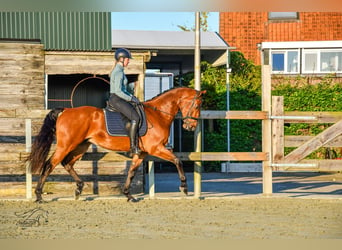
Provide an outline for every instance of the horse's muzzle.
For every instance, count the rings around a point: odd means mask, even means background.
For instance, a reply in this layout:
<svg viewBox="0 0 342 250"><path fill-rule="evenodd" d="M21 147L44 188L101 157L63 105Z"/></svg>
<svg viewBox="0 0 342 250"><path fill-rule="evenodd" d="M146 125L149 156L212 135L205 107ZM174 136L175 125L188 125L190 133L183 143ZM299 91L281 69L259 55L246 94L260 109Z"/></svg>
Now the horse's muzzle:
<svg viewBox="0 0 342 250"><path fill-rule="evenodd" d="M195 131L197 124L197 122L193 122L195 123L184 123L183 126L184 129L190 131Z"/></svg>

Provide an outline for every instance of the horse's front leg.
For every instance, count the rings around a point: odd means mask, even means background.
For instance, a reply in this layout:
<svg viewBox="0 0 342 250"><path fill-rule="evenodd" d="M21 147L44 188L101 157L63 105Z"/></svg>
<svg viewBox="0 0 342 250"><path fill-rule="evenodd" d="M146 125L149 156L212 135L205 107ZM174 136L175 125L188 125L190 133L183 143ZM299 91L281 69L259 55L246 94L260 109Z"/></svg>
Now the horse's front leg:
<svg viewBox="0 0 342 250"><path fill-rule="evenodd" d="M188 191L187 180L183 169L183 165L181 161L176 157L174 160L174 162L178 171L179 176L181 184L179 188L180 191L187 195L188 195Z"/></svg>
<svg viewBox="0 0 342 250"><path fill-rule="evenodd" d="M140 157L140 159L138 155L134 155L131 165L128 171L126 181L123 187L122 191L125 196L126 194L127 200L128 201L137 202L138 200L133 197L130 193L130 187L133 179L136 173L136 171L140 165L143 160L144 156L142 157L143 154L141 154Z"/></svg>
<svg viewBox="0 0 342 250"><path fill-rule="evenodd" d="M175 156L171 151L166 148L166 147L163 146L159 148L159 151L155 152L154 155L162 159L172 162L176 166L181 184L180 185L179 190L185 194L188 195L188 189L187 180L183 169L183 165L180 159Z"/></svg>

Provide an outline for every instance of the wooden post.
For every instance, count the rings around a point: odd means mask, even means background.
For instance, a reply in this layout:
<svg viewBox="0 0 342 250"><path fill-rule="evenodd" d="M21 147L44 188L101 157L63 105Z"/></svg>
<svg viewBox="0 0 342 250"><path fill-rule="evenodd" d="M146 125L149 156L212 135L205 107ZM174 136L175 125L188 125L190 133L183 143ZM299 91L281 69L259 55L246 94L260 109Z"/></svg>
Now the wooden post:
<svg viewBox="0 0 342 250"><path fill-rule="evenodd" d="M30 163L27 160L26 165L26 199L32 199L32 176ZM32 139L31 132L31 119L25 119L25 133L26 151L27 153L31 152Z"/></svg>
<svg viewBox="0 0 342 250"><path fill-rule="evenodd" d="M149 180L148 178L149 182L149 195L150 199L156 198L155 197L155 184L154 167L154 162L152 161L148 161L148 174Z"/></svg>
<svg viewBox="0 0 342 250"><path fill-rule="evenodd" d="M274 163L278 163L284 160L284 119L273 119L272 122L272 162ZM283 96L273 96L272 99L272 116L284 116L284 100Z"/></svg>
<svg viewBox="0 0 342 250"><path fill-rule="evenodd" d="M201 91L201 83L200 72L201 74L200 65L200 12L196 12L195 17L195 55L194 60L195 82L195 89L199 91L200 89ZM194 163L194 197L199 198L200 198L201 194L201 177L202 165L201 161L197 161L195 162ZM194 140L195 148L195 152L201 152L201 143L202 139L201 128L201 122L198 122L197 129L196 127L195 134L195 142Z"/></svg>
<svg viewBox="0 0 342 250"><path fill-rule="evenodd" d="M262 166L263 164L263 195L271 195L273 191L272 184L272 166L271 168L272 160L272 122L270 118L271 114L271 82L270 65L263 65L262 68L262 111L266 111L269 115L268 119L262 120L262 151L268 153L268 160L263 161Z"/></svg>

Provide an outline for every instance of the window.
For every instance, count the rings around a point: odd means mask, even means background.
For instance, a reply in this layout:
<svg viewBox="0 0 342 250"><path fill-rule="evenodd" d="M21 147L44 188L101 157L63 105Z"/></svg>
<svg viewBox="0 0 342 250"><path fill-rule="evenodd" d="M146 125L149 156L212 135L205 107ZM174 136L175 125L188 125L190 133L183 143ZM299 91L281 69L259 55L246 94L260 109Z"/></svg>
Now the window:
<svg viewBox="0 0 342 250"><path fill-rule="evenodd" d="M298 50L273 50L271 53L271 57L272 63L271 61L272 68L272 72L277 73L290 73L288 74L295 73L299 73L298 66Z"/></svg>
<svg viewBox="0 0 342 250"><path fill-rule="evenodd" d="M339 51L322 51L320 57L320 71L323 72L337 72L342 71L342 51L338 52Z"/></svg>
<svg viewBox="0 0 342 250"><path fill-rule="evenodd" d="M304 52L303 60L304 60L303 64L304 66L303 68L305 73L316 73L317 71L317 59L318 57L317 52Z"/></svg>
<svg viewBox="0 0 342 250"><path fill-rule="evenodd" d="M272 54L272 67L273 71L285 71L284 63L285 59L285 53L283 52L275 52L273 53Z"/></svg>
<svg viewBox="0 0 342 250"><path fill-rule="evenodd" d="M268 16L269 20L281 20L298 19L298 13L296 12L269 12Z"/></svg>
<svg viewBox="0 0 342 250"><path fill-rule="evenodd" d="M299 72L298 67L298 51L288 51L287 66L287 71L290 72L296 73Z"/></svg>
<svg viewBox="0 0 342 250"><path fill-rule="evenodd" d="M303 50L303 73L342 73L342 49L331 50L329 49L313 49L311 50Z"/></svg>
<svg viewBox="0 0 342 250"><path fill-rule="evenodd" d="M342 73L342 49L278 49L271 49L269 53L271 61L272 71L273 74L314 74L337 73Z"/></svg>
<svg viewBox="0 0 342 250"><path fill-rule="evenodd" d="M261 49L263 58L263 63L271 66L272 74L290 74L294 75L303 74L335 74L342 75L342 40L331 40L327 41L294 41L272 42L262 42L259 48Z"/></svg>

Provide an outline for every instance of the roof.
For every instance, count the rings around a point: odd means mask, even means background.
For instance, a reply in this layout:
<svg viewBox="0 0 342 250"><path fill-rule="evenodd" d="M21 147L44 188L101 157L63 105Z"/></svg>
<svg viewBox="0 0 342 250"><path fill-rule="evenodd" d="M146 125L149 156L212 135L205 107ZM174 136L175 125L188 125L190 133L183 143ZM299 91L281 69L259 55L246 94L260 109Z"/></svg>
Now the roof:
<svg viewBox="0 0 342 250"><path fill-rule="evenodd" d="M13 40L39 40L44 46L45 50L74 51L111 51L111 12L35 12L23 12L0 12L0 39Z"/></svg>
<svg viewBox="0 0 342 250"><path fill-rule="evenodd" d="M133 30L112 30L112 49L123 47L133 50L149 50L154 52L158 56L153 56L150 62L151 63L163 61L164 63L169 60L178 60L185 64L191 64L191 60L193 60L195 45L195 32L191 31L155 31ZM214 32L201 32L200 36L201 46L200 45L202 60L209 61L213 66L217 66L226 64L227 60L226 52L230 47L218 33Z"/></svg>
<svg viewBox="0 0 342 250"><path fill-rule="evenodd" d="M155 31L133 30L112 30L112 47L115 48L124 47L132 49L193 49L195 44L195 32L189 31ZM229 48L228 44L224 41L218 33L214 32L201 32L201 49L208 50L226 50Z"/></svg>

